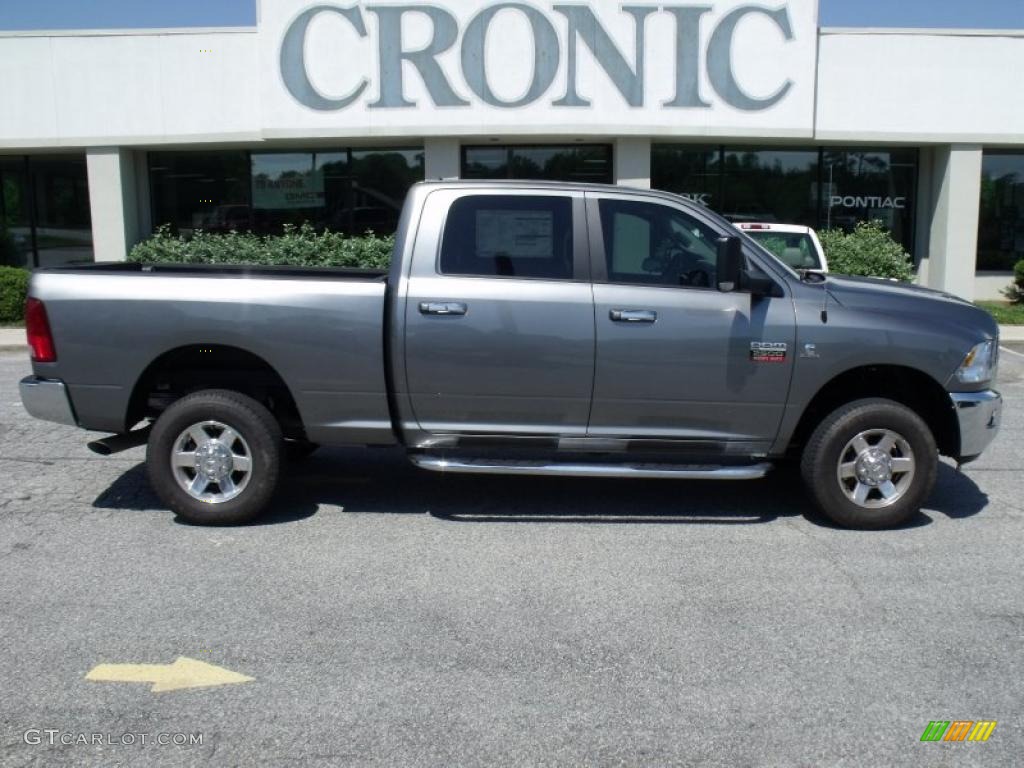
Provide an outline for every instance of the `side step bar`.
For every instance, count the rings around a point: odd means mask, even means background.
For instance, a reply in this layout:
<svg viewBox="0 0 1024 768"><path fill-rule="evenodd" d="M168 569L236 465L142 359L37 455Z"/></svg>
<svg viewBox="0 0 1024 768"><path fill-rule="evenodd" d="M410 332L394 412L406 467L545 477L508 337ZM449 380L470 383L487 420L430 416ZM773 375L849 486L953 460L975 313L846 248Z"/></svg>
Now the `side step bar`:
<svg viewBox="0 0 1024 768"><path fill-rule="evenodd" d="M512 460L506 461L444 458L425 455L414 455L409 458L415 466L429 471L476 474L537 475L574 477L603 477L657 479L730 480L751 480L763 478L773 466L769 463L736 466L651 464L552 463Z"/></svg>

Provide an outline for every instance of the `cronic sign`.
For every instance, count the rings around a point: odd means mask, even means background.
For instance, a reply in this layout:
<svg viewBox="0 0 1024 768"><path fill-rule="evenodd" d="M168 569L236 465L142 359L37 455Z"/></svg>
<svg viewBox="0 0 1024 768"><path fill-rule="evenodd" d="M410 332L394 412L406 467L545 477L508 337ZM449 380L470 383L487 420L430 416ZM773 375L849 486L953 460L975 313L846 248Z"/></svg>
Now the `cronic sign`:
<svg viewBox="0 0 1024 768"><path fill-rule="evenodd" d="M629 108L657 107L666 110L710 110L716 101L743 112L764 112L783 101L795 86L794 79L783 75L769 87L750 88L737 65L737 29L756 18L762 25L761 42L778 56L799 39L788 5L731 5L721 14L710 4L555 4L543 7L515 1L472 6L473 11L461 17L439 4L313 5L302 10L286 24L279 50L280 76L287 91L299 103L315 111L335 112L359 103L372 110L411 109L420 106L408 87L414 71L434 107L467 108L476 104L511 110L543 101L555 108L585 108L593 105L581 62L586 55ZM375 62L352 57L352 69L341 74L346 81L346 92L327 93L310 73L308 36L314 21L333 16L340 47L368 40L375 52ZM497 82L506 74L489 65L488 49L510 23L527 30L531 44L520 59L507 63L521 73L526 87L514 96L502 91ZM652 29L672 29L669 46L651 50ZM660 88L651 87L648 70L654 66L671 68ZM414 42L408 38L411 26L419 32Z"/></svg>

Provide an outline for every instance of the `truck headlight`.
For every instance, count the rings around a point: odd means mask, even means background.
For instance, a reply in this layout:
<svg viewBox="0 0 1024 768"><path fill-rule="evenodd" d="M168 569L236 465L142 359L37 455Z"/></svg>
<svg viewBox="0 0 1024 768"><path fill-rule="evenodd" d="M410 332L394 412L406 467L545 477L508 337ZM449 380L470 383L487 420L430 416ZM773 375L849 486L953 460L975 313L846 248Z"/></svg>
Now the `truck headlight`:
<svg viewBox="0 0 1024 768"><path fill-rule="evenodd" d="M977 344L968 353L955 374L956 380L964 384L976 384L989 381L994 378L998 361L998 340L991 340Z"/></svg>

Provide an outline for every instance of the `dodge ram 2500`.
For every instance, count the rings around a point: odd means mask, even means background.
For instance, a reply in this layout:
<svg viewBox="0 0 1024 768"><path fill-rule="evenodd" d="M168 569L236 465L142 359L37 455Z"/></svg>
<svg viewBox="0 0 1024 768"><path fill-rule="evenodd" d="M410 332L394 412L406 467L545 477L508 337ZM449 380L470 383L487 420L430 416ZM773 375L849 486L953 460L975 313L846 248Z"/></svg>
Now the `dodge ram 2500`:
<svg viewBox="0 0 1024 768"><path fill-rule="evenodd" d="M90 445L103 454L146 442L148 474L159 497L184 519L220 525L250 520L270 504L286 458L325 445L402 445L415 465L433 471L591 477L752 480L787 460L797 463L812 501L839 525L874 528L898 525L919 510L933 488L940 454L964 463L979 456L997 432L1002 398L992 388L997 366L998 328L987 313L956 297L909 285L794 271L709 209L671 194L617 187L523 182L432 182L415 185L404 205L390 271L106 264L35 271L29 289L27 324L34 375L20 382L23 403L32 416L114 434Z"/></svg>

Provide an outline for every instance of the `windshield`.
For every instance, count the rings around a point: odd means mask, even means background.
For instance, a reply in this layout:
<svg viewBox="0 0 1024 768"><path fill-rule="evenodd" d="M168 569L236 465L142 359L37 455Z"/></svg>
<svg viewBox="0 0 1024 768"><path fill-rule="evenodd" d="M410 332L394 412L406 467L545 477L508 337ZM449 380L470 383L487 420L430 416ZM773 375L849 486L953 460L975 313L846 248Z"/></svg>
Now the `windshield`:
<svg viewBox="0 0 1024 768"><path fill-rule="evenodd" d="M791 233L767 231L748 231L744 232L787 265L795 270L810 269L821 269L822 265L813 241L808 233Z"/></svg>

